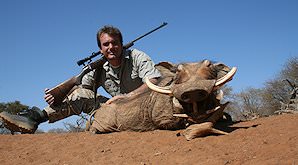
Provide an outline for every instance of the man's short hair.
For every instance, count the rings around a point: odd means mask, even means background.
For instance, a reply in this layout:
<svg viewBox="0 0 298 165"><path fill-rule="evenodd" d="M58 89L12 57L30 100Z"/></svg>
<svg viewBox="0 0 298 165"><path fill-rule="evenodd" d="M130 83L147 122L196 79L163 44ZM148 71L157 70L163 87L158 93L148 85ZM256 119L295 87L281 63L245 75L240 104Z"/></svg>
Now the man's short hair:
<svg viewBox="0 0 298 165"><path fill-rule="evenodd" d="M97 33L97 43L99 48L101 49L101 47L100 38L101 34L106 33L112 36L116 36L119 37L121 44L123 44L123 40L121 32L119 29L113 26L109 25L106 25L100 29L99 30Z"/></svg>

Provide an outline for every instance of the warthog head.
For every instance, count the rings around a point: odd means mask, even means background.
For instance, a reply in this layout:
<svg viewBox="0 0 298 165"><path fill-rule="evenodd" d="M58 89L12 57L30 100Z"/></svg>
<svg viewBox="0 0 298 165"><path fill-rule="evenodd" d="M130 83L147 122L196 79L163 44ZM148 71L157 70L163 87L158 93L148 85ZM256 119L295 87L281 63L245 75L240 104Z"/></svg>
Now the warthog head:
<svg viewBox="0 0 298 165"><path fill-rule="evenodd" d="M194 63L187 63L176 65L165 62L158 64L159 70L165 75L173 78L171 82L166 86L162 87L152 84L147 78L146 82L149 88L157 92L164 94L169 95L173 97L173 103L175 107L179 107L183 110L184 114L174 114L174 116L187 118L190 121L194 123L201 123L207 121L209 121L214 123L222 116L223 110L227 104L220 104L220 100L222 99L223 95L222 91L218 89L227 82L230 81L236 72L236 67L230 68L225 65L221 63L212 63L207 60L202 61ZM216 115L218 116L212 115L217 111L222 113Z"/></svg>

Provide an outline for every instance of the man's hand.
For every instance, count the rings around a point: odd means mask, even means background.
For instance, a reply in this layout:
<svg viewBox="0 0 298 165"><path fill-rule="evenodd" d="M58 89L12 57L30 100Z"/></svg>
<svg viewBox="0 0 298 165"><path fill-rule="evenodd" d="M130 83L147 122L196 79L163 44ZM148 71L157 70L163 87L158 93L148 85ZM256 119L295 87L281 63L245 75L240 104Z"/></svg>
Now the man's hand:
<svg viewBox="0 0 298 165"><path fill-rule="evenodd" d="M115 101L121 99L125 98L127 96L123 95L118 95L116 96L115 96L109 99L106 103L106 104L110 104Z"/></svg>
<svg viewBox="0 0 298 165"><path fill-rule="evenodd" d="M131 99L136 97L141 94L147 91L148 91L149 88L148 88L146 84L144 84L142 85L133 91L127 94L122 95L118 95L113 97L106 102L106 104L110 104L115 101L120 99L129 98ZM150 79L151 82L155 84L157 83L157 78L154 78Z"/></svg>
<svg viewBox="0 0 298 165"><path fill-rule="evenodd" d="M46 102L50 105L52 105L54 103L54 99L53 94L52 96L49 92L48 94L49 89L47 87L45 90L45 94L44 98Z"/></svg>
<svg viewBox="0 0 298 165"><path fill-rule="evenodd" d="M117 100L121 100L121 99L133 97L135 94L132 92L130 92L130 93L122 95L118 95L113 97L106 102L106 104L111 104L113 102Z"/></svg>

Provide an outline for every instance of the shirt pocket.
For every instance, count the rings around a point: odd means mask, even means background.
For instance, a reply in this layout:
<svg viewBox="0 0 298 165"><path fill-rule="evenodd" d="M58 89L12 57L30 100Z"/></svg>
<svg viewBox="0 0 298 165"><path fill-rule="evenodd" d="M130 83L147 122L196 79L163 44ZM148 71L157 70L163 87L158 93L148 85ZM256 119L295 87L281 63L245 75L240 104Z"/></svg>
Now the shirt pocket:
<svg viewBox="0 0 298 165"><path fill-rule="evenodd" d="M112 80L108 79L109 80L106 80L104 84L106 85L104 86L105 90L111 95L114 96L119 94L120 93L120 89L118 85L114 82Z"/></svg>
<svg viewBox="0 0 298 165"><path fill-rule="evenodd" d="M132 80L133 80L139 77L139 76L137 68L133 68L130 76Z"/></svg>

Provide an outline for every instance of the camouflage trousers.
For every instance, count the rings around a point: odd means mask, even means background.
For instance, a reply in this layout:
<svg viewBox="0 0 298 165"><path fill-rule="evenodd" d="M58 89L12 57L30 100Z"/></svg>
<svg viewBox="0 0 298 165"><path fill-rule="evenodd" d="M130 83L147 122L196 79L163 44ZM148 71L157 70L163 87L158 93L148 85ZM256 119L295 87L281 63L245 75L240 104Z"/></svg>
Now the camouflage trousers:
<svg viewBox="0 0 298 165"><path fill-rule="evenodd" d="M95 106L94 93L92 90L84 88L80 86L77 86L67 97L62 103L61 105L57 106L53 106L53 105L45 107L44 109L47 113L49 118L49 123L52 123L70 116L74 115L78 115L82 113L82 112L86 113L90 113L93 109L95 109L99 108L101 104L105 103L108 99L108 98L99 95L95 96L97 97L96 105Z"/></svg>

